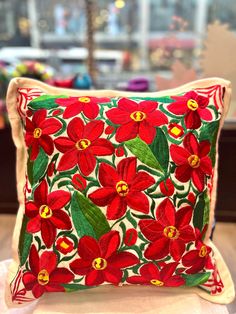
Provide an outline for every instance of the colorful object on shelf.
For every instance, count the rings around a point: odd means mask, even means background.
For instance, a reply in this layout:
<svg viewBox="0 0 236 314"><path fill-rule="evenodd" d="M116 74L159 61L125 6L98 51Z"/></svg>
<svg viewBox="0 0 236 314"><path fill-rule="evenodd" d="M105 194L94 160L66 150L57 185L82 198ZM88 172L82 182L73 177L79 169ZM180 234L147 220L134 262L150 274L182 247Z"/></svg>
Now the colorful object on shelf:
<svg viewBox="0 0 236 314"><path fill-rule="evenodd" d="M12 70L12 77L28 77L40 80L41 81L46 82L51 81L49 80L53 78L54 72L53 68L45 64L35 61L23 61L15 66Z"/></svg>
<svg viewBox="0 0 236 314"><path fill-rule="evenodd" d="M122 92L82 91L73 91L73 96L69 93L26 79L19 79L10 85L8 110L15 140L22 156L22 146L27 157L27 163L19 157L17 169L26 169L18 174L19 199L22 203L15 232L18 242L19 261L10 270L14 275L8 285L9 292L7 302L16 305L37 299L45 293L75 291L106 284L120 285L131 284L141 284L156 287L202 287L193 291L214 302L229 302L233 297L233 284L228 282L230 277L220 257L216 259L214 246L209 239L212 223L216 186L216 141L223 115L228 105L230 91L229 82L219 79L199 81L166 93L136 94L125 98ZM196 112L191 117L198 122L193 124L195 129L189 128L189 110ZM180 99L185 99L180 113L175 106ZM19 135L19 125L22 129Z"/></svg>

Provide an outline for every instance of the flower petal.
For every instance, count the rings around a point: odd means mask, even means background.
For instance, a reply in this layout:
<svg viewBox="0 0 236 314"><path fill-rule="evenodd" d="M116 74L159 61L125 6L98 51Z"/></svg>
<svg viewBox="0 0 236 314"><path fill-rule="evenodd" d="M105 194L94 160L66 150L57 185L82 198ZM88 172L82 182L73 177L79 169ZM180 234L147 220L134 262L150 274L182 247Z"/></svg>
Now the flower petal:
<svg viewBox="0 0 236 314"><path fill-rule="evenodd" d="M121 143L122 142L135 138L138 134L139 129L139 125L137 122L131 121L128 123L124 124L117 129L115 139L116 137L116 141Z"/></svg>
<svg viewBox="0 0 236 314"><path fill-rule="evenodd" d="M201 141L199 144L199 156L200 158L204 157L209 154L211 147L210 142L206 140L205 141Z"/></svg>
<svg viewBox="0 0 236 314"><path fill-rule="evenodd" d="M191 241L194 241L196 239L193 228L191 227L193 226L188 225L183 227L182 227L179 229L180 233L179 239L183 240L186 244L187 243Z"/></svg>
<svg viewBox="0 0 236 314"><path fill-rule="evenodd" d="M212 114L210 110L206 108L204 109L199 108L198 110L200 118L206 121L211 121L213 117L212 118Z"/></svg>
<svg viewBox="0 0 236 314"><path fill-rule="evenodd" d="M86 275L88 273L92 266L92 262L90 261L79 258L73 261L69 264L70 268L73 272L74 273L78 275Z"/></svg>
<svg viewBox="0 0 236 314"><path fill-rule="evenodd" d="M131 113L135 111L139 110L139 108L138 104L134 101L130 99L126 98L121 98L118 102L118 108L124 111Z"/></svg>
<svg viewBox="0 0 236 314"><path fill-rule="evenodd" d="M54 150L54 148L53 141L49 135L45 135L43 134L38 140L39 145L42 147L46 154L51 155L52 155L52 154Z"/></svg>
<svg viewBox="0 0 236 314"><path fill-rule="evenodd" d="M90 286L94 286L102 284L104 281L104 271L103 271L92 269L87 275L85 279L85 285Z"/></svg>
<svg viewBox="0 0 236 314"><path fill-rule="evenodd" d="M191 155L194 154L199 156L199 144L196 137L193 133L188 133L185 137L183 143L184 146L188 151Z"/></svg>
<svg viewBox="0 0 236 314"><path fill-rule="evenodd" d="M94 169L96 165L96 159L92 153L87 149L86 149L83 151L79 152L78 157L78 164L81 171L83 175L88 176Z"/></svg>
<svg viewBox="0 0 236 314"><path fill-rule="evenodd" d="M65 118L65 119L73 117L80 113L82 109L82 105L78 102L71 104L67 106L63 114L63 118Z"/></svg>
<svg viewBox="0 0 236 314"><path fill-rule="evenodd" d="M108 259L108 264L115 268L125 268L136 264L140 262L139 261L138 257L133 254L129 252L119 252L121 253L114 254L109 258Z"/></svg>
<svg viewBox="0 0 236 314"><path fill-rule="evenodd" d="M43 133L43 134L47 134L47 135L56 133L58 131L62 128L62 123L58 120L54 118L49 118L45 120L40 124L40 128L42 129Z"/></svg>
<svg viewBox="0 0 236 314"><path fill-rule="evenodd" d="M185 126L186 124L187 129L198 129L201 125L201 120L197 110L195 111L189 110L185 116L184 120L185 122Z"/></svg>
<svg viewBox="0 0 236 314"><path fill-rule="evenodd" d="M165 227L168 226L175 226L175 208L172 202L167 198L166 197L158 206L156 212L156 218L159 223L163 226Z"/></svg>
<svg viewBox="0 0 236 314"><path fill-rule="evenodd" d="M35 190L34 195L34 200L37 205L42 205L47 204L48 187L46 180L42 180L41 182Z"/></svg>
<svg viewBox="0 0 236 314"><path fill-rule="evenodd" d="M176 102L172 103L171 104L167 106L167 109L171 112L177 115L182 115L186 113L188 111L187 102L188 99L185 97L177 97L179 98L175 97L178 99Z"/></svg>
<svg viewBox="0 0 236 314"><path fill-rule="evenodd" d="M81 258L86 261L92 262L94 258L101 257L101 251L99 246L97 240L90 236L84 236L79 240L78 249L78 253Z"/></svg>
<svg viewBox="0 0 236 314"><path fill-rule="evenodd" d="M142 191L145 190L151 186L155 183L155 179L150 175L147 173L143 171L139 171L135 176L133 179L130 190L132 191L134 190L138 191Z"/></svg>
<svg viewBox="0 0 236 314"><path fill-rule="evenodd" d="M67 132L69 137L72 141L76 142L81 139L83 138L84 130L84 124L81 118L75 117L77 118L72 119L69 123L67 128Z"/></svg>
<svg viewBox="0 0 236 314"><path fill-rule="evenodd" d="M140 122L139 129L139 136L145 143L150 144L152 143L156 135L156 128L150 124L149 123L147 120L142 120L144 121Z"/></svg>
<svg viewBox="0 0 236 314"><path fill-rule="evenodd" d="M145 101L141 101L138 105L138 110L139 110L145 113L150 113L154 111L157 107L158 106L158 102L149 100L143 100Z"/></svg>
<svg viewBox="0 0 236 314"><path fill-rule="evenodd" d="M175 240L171 240L170 243L169 250L170 248L170 253L173 258L175 261L179 261L180 260L182 256L185 251L185 243L181 239L177 239Z"/></svg>
<svg viewBox="0 0 236 314"><path fill-rule="evenodd" d="M36 299L37 298L38 298L44 294L45 290L45 286L40 285L37 283L32 289L32 293Z"/></svg>
<svg viewBox="0 0 236 314"><path fill-rule="evenodd" d="M143 234L148 240L153 242L154 241L163 237L163 226L155 220L151 219L142 219L141 221L140 219L139 225L140 229Z"/></svg>
<svg viewBox="0 0 236 314"><path fill-rule="evenodd" d="M105 139L98 139L94 141L89 148L89 150L93 155L98 156L103 156L110 155L114 153L114 147L111 142Z"/></svg>
<svg viewBox="0 0 236 314"><path fill-rule="evenodd" d="M177 265L178 267L178 262L173 262L171 263L166 264L168 265L163 266L163 267L160 272L160 276L161 280L165 282L169 277L171 277L176 269Z"/></svg>
<svg viewBox="0 0 236 314"><path fill-rule="evenodd" d="M129 157L121 160L117 166L117 170L119 177L123 180L128 184L132 184L132 182L136 174L137 159L134 157Z"/></svg>
<svg viewBox="0 0 236 314"><path fill-rule="evenodd" d="M160 272L158 268L155 264L151 263L148 263L144 265L140 268L140 273L142 277L146 278L147 281L150 282L150 280L155 279L159 279L160 277Z"/></svg>
<svg viewBox="0 0 236 314"><path fill-rule="evenodd" d="M102 257L106 258L105 259L109 258L112 254L116 252L119 247L120 243L120 239L119 232L117 231L111 231L100 237L99 242L98 241L101 251Z"/></svg>
<svg viewBox="0 0 236 314"><path fill-rule="evenodd" d="M26 290L28 291L32 290L35 285L38 284L37 277L37 275L34 275L34 274L30 272L27 272L23 274L23 276L22 280Z"/></svg>
<svg viewBox="0 0 236 314"><path fill-rule="evenodd" d="M47 113L46 109L39 109L41 110L37 110L33 115L32 122L35 126L35 127L39 127L42 122L46 119Z"/></svg>
<svg viewBox="0 0 236 314"><path fill-rule="evenodd" d="M212 164L211 160L208 156L204 156L206 157L201 158L200 164L200 168L203 173L210 175L212 174Z"/></svg>
<svg viewBox="0 0 236 314"><path fill-rule="evenodd" d="M126 199L127 205L134 210L147 214L149 213L149 202L147 197L144 193L137 191L132 191L131 193L130 191L126 197Z"/></svg>
<svg viewBox="0 0 236 314"><path fill-rule="evenodd" d="M101 185L105 187L115 187L117 182L119 181L119 177L116 170L111 166L110 165L105 163L101 163L99 170L99 180Z"/></svg>
<svg viewBox="0 0 236 314"><path fill-rule="evenodd" d="M75 142L70 139L66 137L60 137L56 138L54 142L55 146L60 152L64 153L75 148Z"/></svg>
<svg viewBox="0 0 236 314"><path fill-rule="evenodd" d="M46 219L41 219L41 233L43 241L48 249L49 248L50 248L54 242L54 241L56 237L56 229L54 225L48 220Z"/></svg>
<svg viewBox="0 0 236 314"><path fill-rule="evenodd" d="M70 218L67 213L62 210L57 210L52 212L54 213L50 219L50 220L52 223L56 228L66 230L70 230L72 227Z"/></svg>
<svg viewBox="0 0 236 314"><path fill-rule="evenodd" d="M175 275L169 278L165 281L165 286L168 287L177 287L181 286L185 284L185 281L181 276Z"/></svg>
<svg viewBox="0 0 236 314"><path fill-rule="evenodd" d="M162 237L154 242L149 244L147 248L144 253L144 256L148 259L152 260L157 259L161 259L165 257L169 254L169 239L165 238L167 237Z"/></svg>
<svg viewBox="0 0 236 314"><path fill-rule="evenodd" d="M115 285L116 285L121 282L123 272L122 274L122 272L119 268L115 268L111 266L107 266L103 273L104 275L104 281L110 282L111 283Z"/></svg>
<svg viewBox="0 0 236 314"><path fill-rule="evenodd" d="M39 213L39 209L37 205L36 206L35 202L30 201L26 203L25 206L25 215L26 213L27 217L32 218L36 217Z"/></svg>
<svg viewBox="0 0 236 314"><path fill-rule="evenodd" d="M178 210L176 214L176 225L177 229L181 228L189 224L192 218L193 210L194 209L190 206L185 206Z"/></svg>
<svg viewBox="0 0 236 314"><path fill-rule="evenodd" d="M146 285L150 284L150 281L149 281L145 278L141 276L133 276L129 277L126 279L127 283L133 284L137 284Z"/></svg>
<svg viewBox="0 0 236 314"><path fill-rule="evenodd" d="M59 284L64 283L68 283L74 279L74 275L66 268L56 268L50 275L50 285L53 284L57 283Z"/></svg>
<svg viewBox="0 0 236 314"><path fill-rule="evenodd" d="M99 112L99 107L96 101L95 100L91 100L89 103L85 103L83 104L83 108L82 110L85 116L90 119L95 119L97 116Z"/></svg>
<svg viewBox="0 0 236 314"><path fill-rule="evenodd" d="M175 172L175 176L178 181L179 179L179 181L184 183L189 181L191 177L193 169L192 171L192 168L188 165L190 164L184 164L182 165L177 167Z"/></svg>
<svg viewBox="0 0 236 314"><path fill-rule="evenodd" d="M110 203L107 208L107 211L106 216L108 220L113 220L118 219L124 215L127 209L127 205L126 201L115 192L116 193L113 199Z"/></svg>
<svg viewBox="0 0 236 314"><path fill-rule="evenodd" d="M34 244L31 247L29 257L29 263L32 273L36 276L37 276L40 269L39 268L39 255L37 250Z"/></svg>
<svg viewBox="0 0 236 314"><path fill-rule="evenodd" d="M190 155L190 153L184 148L174 144L173 143L170 147L170 152L172 160L178 165L182 165L187 163L187 160Z"/></svg>
<svg viewBox="0 0 236 314"><path fill-rule="evenodd" d="M149 114L148 115L146 121L151 125L157 127L168 123L168 120L165 114L158 110L156 110L156 111Z"/></svg>
<svg viewBox="0 0 236 314"><path fill-rule="evenodd" d="M122 110L118 108L113 108L106 112L106 116L107 116L109 120L115 124L120 124L122 125L127 123L131 121L130 114L129 112Z"/></svg>
<svg viewBox="0 0 236 314"><path fill-rule="evenodd" d="M54 191L48 194L47 201L48 206L53 210L57 210L63 208L70 200L71 196L69 192L68 191L58 190L59 191Z"/></svg>
<svg viewBox="0 0 236 314"><path fill-rule="evenodd" d="M88 139L92 142L96 140L102 135L104 128L104 122L100 120L94 120L96 121L92 121L86 124L84 130L84 135L83 133L84 138Z"/></svg>
<svg viewBox="0 0 236 314"><path fill-rule="evenodd" d="M71 169L77 164L78 160L78 151L75 149L68 151L63 154L59 162L57 169L59 171L63 171Z"/></svg>
<svg viewBox="0 0 236 314"><path fill-rule="evenodd" d="M99 206L104 206L112 202L112 201L117 195L117 193L115 189L110 187L105 187L107 188L101 188L96 190L87 196L92 200L92 202L95 204Z"/></svg>
<svg viewBox="0 0 236 314"><path fill-rule="evenodd" d="M201 168L197 168L193 170L192 175L192 179L193 183L200 193L201 192L202 192L204 188L205 180L205 175L203 171L202 172Z"/></svg>
<svg viewBox="0 0 236 314"><path fill-rule="evenodd" d="M39 268L40 270L45 269L49 274L49 275L56 269L57 263L57 256L54 252L44 251L41 256L39 262Z"/></svg>
<svg viewBox="0 0 236 314"><path fill-rule="evenodd" d="M27 228L26 229L28 233L33 233L37 232L41 230L41 219L39 215L37 215L37 216L29 220L27 224Z"/></svg>
<svg viewBox="0 0 236 314"><path fill-rule="evenodd" d="M195 263L199 258L199 250L193 250L191 251L190 251L184 255L182 259L182 263L185 267L189 267L195 264Z"/></svg>

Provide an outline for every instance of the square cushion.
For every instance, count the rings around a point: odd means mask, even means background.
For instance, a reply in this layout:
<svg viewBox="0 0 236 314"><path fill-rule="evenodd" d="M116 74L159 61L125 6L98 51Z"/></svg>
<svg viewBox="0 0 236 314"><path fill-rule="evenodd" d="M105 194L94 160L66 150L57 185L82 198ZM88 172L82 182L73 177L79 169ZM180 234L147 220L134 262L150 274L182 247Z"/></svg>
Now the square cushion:
<svg viewBox="0 0 236 314"><path fill-rule="evenodd" d="M13 139L17 148L17 185L19 208L13 239L13 262L9 269L6 296L7 305L14 306L30 302L49 292L71 292L107 284L120 285L147 285L157 288L173 287L195 292L207 299L217 303L230 303L235 296L231 277L219 253L209 239L214 216L217 174L217 141L228 108L231 91L229 82L218 78L201 80L184 85L176 89L154 93L138 94L114 91L80 91L55 88L31 79L17 78L10 83L7 99L8 111L12 129Z"/></svg>

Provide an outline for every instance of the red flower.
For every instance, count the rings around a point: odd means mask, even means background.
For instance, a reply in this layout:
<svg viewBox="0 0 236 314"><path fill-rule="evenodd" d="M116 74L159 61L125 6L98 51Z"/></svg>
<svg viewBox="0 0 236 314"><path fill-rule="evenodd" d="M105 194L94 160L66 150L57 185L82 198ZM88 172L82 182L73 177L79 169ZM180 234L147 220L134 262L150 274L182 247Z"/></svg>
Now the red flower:
<svg viewBox="0 0 236 314"><path fill-rule="evenodd" d="M72 178L72 183L75 189L80 190L78 191L82 191L86 188L87 184L86 180L79 174L75 174Z"/></svg>
<svg viewBox="0 0 236 314"><path fill-rule="evenodd" d="M178 264L177 262L173 262L166 265L160 270L159 269L156 265L152 263L148 263L144 265L140 268L140 272L141 276L132 276L128 278L127 277L127 282L133 284L152 285L156 286L177 287L181 286L185 284L185 281L181 276L177 275L173 275L174 271L175 271Z"/></svg>
<svg viewBox="0 0 236 314"><path fill-rule="evenodd" d="M166 197L160 204L157 208L156 213L156 220L148 219L140 220L139 224L141 231L147 239L152 242L148 246L144 254L147 259L161 259L165 257L170 253L175 261L179 261L181 258L185 250L185 244L191 241L195 240L195 237L193 229L189 224L191 220L192 216L192 208L189 206L184 207L175 212L175 209L171 201Z"/></svg>
<svg viewBox="0 0 236 314"><path fill-rule="evenodd" d="M208 121L212 121L212 115L210 111L207 107L209 103L209 98L207 97L202 96L193 91L189 92L188 92L182 96L177 96L171 97L176 100L174 103L172 103L167 107L169 111L177 115L185 115L184 118L186 126L189 129L196 129L200 127L201 125L201 119Z"/></svg>
<svg viewBox="0 0 236 314"><path fill-rule="evenodd" d="M74 248L74 244L70 239L70 238L64 236L57 239L56 244L56 249L63 254L67 255L66 254L71 252Z"/></svg>
<svg viewBox="0 0 236 314"><path fill-rule="evenodd" d="M166 180L161 182L160 185L160 187L161 193L167 196L169 196L173 195L174 191L174 185L172 181L170 180L172 179L167 178Z"/></svg>
<svg viewBox="0 0 236 314"><path fill-rule="evenodd" d="M66 106L66 108L63 115L63 118L70 118L74 116L75 116L81 112L83 112L86 117L90 119L94 119L98 116L99 108L98 103L105 103L110 102L110 98L105 98L99 97L101 98L94 97L84 96L82 97L78 97L60 98L56 100L56 103L62 106Z"/></svg>
<svg viewBox="0 0 236 314"><path fill-rule="evenodd" d="M64 292L65 288L61 284L69 283L75 278L71 271L65 268L57 268L57 256L54 252L44 251L40 257L36 249L35 245L32 245L30 250L29 259L29 264L31 271L28 271L23 274L23 283L27 291L31 291L35 298L39 298L43 294L46 292Z"/></svg>
<svg viewBox="0 0 236 314"><path fill-rule="evenodd" d="M174 123L172 123L168 125L168 133L175 138L179 138L180 137L184 134L184 130L182 126L178 124Z"/></svg>
<svg viewBox="0 0 236 314"><path fill-rule="evenodd" d="M138 236L137 230L133 228L131 228L127 230L125 234L124 240L124 244L128 246L132 246L136 243Z"/></svg>
<svg viewBox="0 0 236 314"><path fill-rule="evenodd" d="M39 154L40 146L44 150L47 155L52 155L54 148L53 141L49 135L56 133L62 126L61 122L54 118L50 118L46 119L47 113L46 109L42 109L35 112L33 116L32 121L26 117L26 132L25 139L27 147L31 148L31 154L30 159L35 160Z"/></svg>
<svg viewBox="0 0 236 314"><path fill-rule="evenodd" d="M205 175L212 175L212 164L210 159L207 155L209 154L210 150L210 141L203 141L198 144L196 137L192 133L188 133L185 137L183 143L184 148L174 144L170 145L170 153L173 160L177 166L175 173L175 177L181 182L186 182L192 179L193 183L200 192L204 190Z"/></svg>
<svg viewBox="0 0 236 314"><path fill-rule="evenodd" d="M211 251L211 247L207 246L202 242L198 242L197 247L196 245L196 250L192 250L185 254L182 259L182 263L185 267L189 267L186 271L186 273L191 274L197 273L197 272L201 271L204 267L209 268L213 268L212 265L211 259L209 255Z"/></svg>
<svg viewBox="0 0 236 314"><path fill-rule="evenodd" d="M137 159L134 157L130 157L124 159L119 162L116 169L105 163L101 163L99 170L99 179L100 183L103 187L98 189L90 194L89 197L97 206L104 206L108 205L107 210L107 218L113 220L122 217L126 211L128 206L133 209L147 214L149 211L149 202L147 196L141 191L143 191L155 183L155 180L147 173L143 171L137 172L136 168L137 164Z"/></svg>
<svg viewBox="0 0 236 314"><path fill-rule="evenodd" d="M151 144L156 134L156 127L168 123L168 119L161 111L157 110L158 103L154 101L141 101L139 104L132 100L125 98L123 98L118 101L118 107L109 110L106 114L108 118L112 123L120 125L117 130L115 138L119 142L123 142L134 138L138 136L145 142L148 144Z"/></svg>
<svg viewBox="0 0 236 314"><path fill-rule="evenodd" d="M48 248L52 246L56 236L56 229L62 229L67 230L71 229L71 222L69 216L62 209L70 200L70 193L66 191L60 190L48 193L48 188L47 184L44 179L35 190L34 195L34 201L28 201L26 204L26 208L25 213L30 219L27 225L27 232L34 233L41 231L42 238L45 244Z"/></svg>
<svg viewBox="0 0 236 314"><path fill-rule="evenodd" d="M64 153L60 160L58 167L58 171L64 171L73 168L77 163L83 175L87 176L93 171L96 165L96 160L95 156L101 156L110 155L114 153L114 148L112 144L107 140L102 138L98 138L102 135L104 128L104 121L92 121L85 125L84 125L82 120L79 118L75 118L69 122L67 130L68 137L60 137L55 140L55 146L60 152Z"/></svg>
<svg viewBox="0 0 236 314"><path fill-rule="evenodd" d="M78 246L78 254L81 257L70 263L70 267L72 271L76 274L84 276L85 274L85 285L90 286L100 285L104 282L109 282L113 284L117 284L121 282L122 276L123 274L122 269L136 264L140 261L136 256L131 253L127 252L119 252L118 250L120 243L120 237L118 231L110 231L102 236L99 240L97 240L89 236L85 236L80 239Z"/></svg>

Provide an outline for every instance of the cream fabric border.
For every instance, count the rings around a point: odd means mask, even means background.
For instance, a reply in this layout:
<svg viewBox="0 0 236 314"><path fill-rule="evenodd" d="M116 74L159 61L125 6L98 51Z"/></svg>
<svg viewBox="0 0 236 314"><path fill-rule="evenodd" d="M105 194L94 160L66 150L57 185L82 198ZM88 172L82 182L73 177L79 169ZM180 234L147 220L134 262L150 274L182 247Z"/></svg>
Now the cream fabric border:
<svg viewBox="0 0 236 314"><path fill-rule="evenodd" d="M23 129L21 119L18 113L16 101L17 101L18 88L37 88L41 90L45 93L57 95L66 94L73 96L93 96L97 97L101 96L110 97L124 96L159 97L177 94L197 88L204 88L215 85L222 85L225 89L223 104L224 104L223 113L218 134L218 138L229 108L231 93L231 84L229 81L219 78L211 78L195 81L176 88L159 92L143 93L138 93L118 91L108 90L76 90L57 88L35 80L27 78L15 78L10 82L7 95L7 108L12 130L12 137L17 149L17 160L16 164L17 182L17 188L18 198L20 206L18 211L16 223L13 236L12 249L13 262L10 267L8 278L8 283L12 280L17 271L17 265L19 265L19 260L17 251L22 219L24 211L24 196L23 191L25 180L25 172L27 156L23 135ZM225 286L228 286L222 294L218 296L211 296L206 292L195 287L193 291L202 297L212 302L221 303L230 303L234 297L234 290L233 283L228 270L221 255L218 260L217 265L220 269L220 273ZM213 222L216 197L217 176L218 154L217 152L212 193L211 198L210 217L209 226L204 240L208 242ZM6 299L8 304L11 305L9 292L8 290ZM218 152L218 142L217 144L217 150Z"/></svg>

